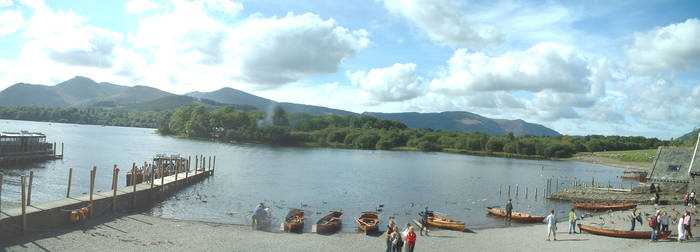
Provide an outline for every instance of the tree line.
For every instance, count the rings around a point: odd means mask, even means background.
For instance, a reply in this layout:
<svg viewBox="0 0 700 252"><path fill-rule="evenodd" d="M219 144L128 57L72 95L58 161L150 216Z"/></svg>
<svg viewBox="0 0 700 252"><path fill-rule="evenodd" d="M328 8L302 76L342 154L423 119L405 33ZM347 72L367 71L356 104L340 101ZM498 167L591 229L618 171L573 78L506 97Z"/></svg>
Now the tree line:
<svg viewBox="0 0 700 252"><path fill-rule="evenodd" d="M379 119L368 116L348 116L342 117L337 115L315 116L303 113L288 113L278 106L270 114L258 110L246 111L238 110L231 106L224 107L211 111L201 105L184 105L173 113L168 113L157 123L160 134L202 138L214 138L226 141L241 141L303 146L325 146L358 149L408 149L426 151L446 151L486 155L495 155L526 158L567 158L578 152L591 152L656 148L663 145L681 145L685 142L678 140L668 141L655 138L593 135L580 137L564 136L553 137L543 136L516 136L511 132L504 136L492 136L481 132L469 133L445 131L436 131L429 129L410 129L401 122Z"/></svg>
<svg viewBox="0 0 700 252"><path fill-rule="evenodd" d="M154 128L158 128L158 123L163 115L163 112L149 111L133 111L104 108L87 108L81 109L73 107L61 108L51 108L31 106L22 106L20 107L0 107L0 119L55 122L64 123L86 124L116 126Z"/></svg>

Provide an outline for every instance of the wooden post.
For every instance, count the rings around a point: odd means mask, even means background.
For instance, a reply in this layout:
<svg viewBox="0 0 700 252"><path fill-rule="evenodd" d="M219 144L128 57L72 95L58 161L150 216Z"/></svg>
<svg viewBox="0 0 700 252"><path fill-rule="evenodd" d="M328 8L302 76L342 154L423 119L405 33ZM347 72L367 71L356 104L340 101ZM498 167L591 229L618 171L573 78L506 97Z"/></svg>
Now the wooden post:
<svg viewBox="0 0 700 252"><path fill-rule="evenodd" d="M593 176L592 178L592 182L591 185L595 185L595 181Z"/></svg>
<svg viewBox="0 0 700 252"><path fill-rule="evenodd" d="M559 187L558 179L557 177L556 184L556 191L554 192L558 192L559 190L558 185Z"/></svg>
<svg viewBox="0 0 700 252"><path fill-rule="evenodd" d="M116 169L114 169L113 174L113 199L112 211L115 212L116 212L117 206L117 197L118 179L118 174ZM116 168L116 165L115 166Z"/></svg>
<svg viewBox="0 0 700 252"><path fill-rule="evenodd" d="M213 163L212 170L214 170L216 165L216 157L214 154L213 159Z"/></svg>
<svg viewBox="0 0 700 252"><path fill-rule="evenodd" d="M27 205L31 205L31 198L32 188L34 172L32 171L30 171L30 174L28 188L27 201Z"/></svg>
<svg viewBox="0 0 700 252"><path fill-rule="evenodd" d="M190 171L191 166L190 164L191 160L191 156L188 156L187 166L186 173L186 179L188 179L189 169Z"/></svg>
<svg viewBox="0 0 700 252"><path fill-rule="evenodd" d="M2 191L3 177L4 175L1 171L0 173L0 212L1 210L2 195Z"/></svg>
<svg viewBox="0 0 700 252"><path fill-rule="evenodd" d="M511 192L511 186L509 183L508 188L508 195L510 198Z"/></svg>
<svg viewBox="0 0 700 252"><path fill-rule="evenodd" d="M528 196L528 187L526 187L525 197L527 200Z"/></svg>
<svg viewBox="0 0 700 252"><path fill-rule="evenodd" d="M164 168L163 166L165 165L161 165L159 170L160 170L161 186L161 188L159 189L163 190L164 188L163 189L164 183Z"/></svg>
<svg viewBox="0 0 700 252"><path fill-rule="evenodd" d="M499 184L499 195L502 195L502 186L503 185Z"/></svg>
<svg viewBox="0 0 700 252"><path fill-rule="evenodd" d="M175 184L177 187L178 181L177 181L178 179L178 175L180 168L181 160L179 157L178 160L174 163L176 164L174 164L176 168L175 171Z"/></svg>
<svg viewBox="0 0 700 252"><path fill-rule="evenodd" d="M62 141L61 148L62 146L61 151L61 159L63 159L64 153L64 144Z"/></svg>
<svg viewBox="0 0 700 252"><path fill-rule="evenodd" d="M90 217L92 217L93 216L94 208L93 200L94 188L96 173L96 166L94 166L91 172L90 183L90 211L89 209Z"/></svg>
<svg viewBox="0 0 700 252"><path fill-rule="evenodd" d="M203 155L200 155L201 167L203 171L205 167L205 159Z"/></svg>
<svg viewBox="0 0 700 252"><path fill-rule="evenodd" d="M70 193L72 181L72 176L73 170L71 167L69 170L69 178L68 182L67 195L66 197L68 198L70 197Z"/></svg>
<svg viewBox="0 0 700 252"><path fill-rule="evenodd" d="M516 199L518 197L519 191L519 186L520 185L516 184Z"/></svg>
<svg viewBox="0 0 700 252"><path fill-rule="evenodd" d="M132 208L135 208L136 204L136 180L136 165L134 161L132 169L132 179L133 189Z"/></svg>
<svg viewBox="0 0 700 252"><path fill-rule="evenodd" d="M210 171L212 167L212 162L211 157L210 155L208 159L209 163L208 161L208 167Z"/></svg>
<svg viewBox="0 0 700 252"><path fill-rule="evenodd" d="M53 147L53 157L55 160L56 156L56 146L57 148L56 142L54 142Z"/></svg>
<svg viewBox="0 0 700 252"><path fill-rule="evenodd" d="M537 186L535 189L535 193L534 197L535 201L537 198L538 190Z"/></svg>
<svg viewBox="0 0 700 252"><path fill-rule="evenodd" d="M198 170L199 162L199 156L195 156L195 175L196 175L198 171L196 170Z"/></svg>
<svg viewBox="0 0 700 252"><path fill-rule="evenodd" d="M25 183L26 179L25 175L22 175L21 178L21 203L22 217L22 227L21 229L24 233L26 230L26 200Z"/></svg>

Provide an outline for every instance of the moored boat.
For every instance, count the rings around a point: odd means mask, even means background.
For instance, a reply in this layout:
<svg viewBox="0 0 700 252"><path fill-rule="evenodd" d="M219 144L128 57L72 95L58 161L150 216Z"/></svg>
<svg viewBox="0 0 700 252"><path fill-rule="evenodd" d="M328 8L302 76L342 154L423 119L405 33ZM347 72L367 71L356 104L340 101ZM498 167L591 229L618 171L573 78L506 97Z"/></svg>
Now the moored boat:
<svg viewBox="0 0 700 252"><path fill-rule="evenodd" d="M378 231L379 218L377 213L375 212L363 212L361 216L359 218L355 218L355 219L358 224L358 228L363 231L367 234L377 233Z"/></svg>
<svg viewBox="0 0 700 252"><path fill-rule="evenodd" d="M284 226L284 230L288 232L296 232L301 233L303 230L305 215L304 211L300 209L290 209L285 219Z"/></svg>
<svg viewBox="0 0 700 252"><path fill-rule="evenodd" d="M466 225L465 222L452 219L437 215L435 215L432 211L428 211L428 217L427 224L431 226L439 227L439 228L456 230L460 231L464 231ZM417 216L421 217L423 212L419 212Z"/></svg>
<svg viewBox="0 0 700 252"><path fill-rule="evenodd" d="M578 225L581 232L585 232L593 234L614 237L626 238L639 239L651 239L651 231L638 231L618 230L598 228L592 226L584 225L579 223ZM663 239L667 238L671 231L662 231L659 235L659 239Z"/></svg>
<svg viewBox="0 0 700 252"><path fill-rule="evenodd" d="M331 213L323 217L317 221L316 232L320 234L328 234L336 232L341 228L342 223L343 215L342 211L332 211Z"/></svg>
<svg viewBox="0 0 700 252"><path fill-rule="evenodd" d="M535 223L542 222L544 218L544 216L538 216L530 214L524 213L515 212L511 212L511 220L518 221L516 222ZM504 217L506 216L506 210L504 209L489 207L486 208L486 209L488 213L494 215Z"/></svg>
<svg viewBox="0 0 700 252"><path fill-rule="evenodd" d="M623 210L630 209L636 207L636 204L632 203L607 203L603 204L583 203L574 203L573 206L575 209L594 210Z"/></svg>

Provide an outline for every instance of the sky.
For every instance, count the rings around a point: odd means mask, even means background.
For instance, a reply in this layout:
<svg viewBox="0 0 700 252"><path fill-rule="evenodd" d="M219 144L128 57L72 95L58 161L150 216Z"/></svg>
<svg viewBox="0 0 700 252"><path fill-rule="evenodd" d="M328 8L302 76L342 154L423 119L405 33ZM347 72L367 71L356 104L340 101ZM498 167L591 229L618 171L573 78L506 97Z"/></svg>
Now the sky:
<svg viewBox="0 0 700 252"><path fill-rule="evenodd" d="M359 0L355 1L257 0L137 0L119 1L75 0L68 1L0 0L0 91L16 83L54 85L76 76L85 76L97 81L131 86L144 85L179 94L195 91L210 91L229 87L278 101L323 106L357 112L423 112L466 111L493 118L518 119L541 124L568 135L594 134L655 137L666 139L678 137L700 126L700 1L545 1Z"/></svg>

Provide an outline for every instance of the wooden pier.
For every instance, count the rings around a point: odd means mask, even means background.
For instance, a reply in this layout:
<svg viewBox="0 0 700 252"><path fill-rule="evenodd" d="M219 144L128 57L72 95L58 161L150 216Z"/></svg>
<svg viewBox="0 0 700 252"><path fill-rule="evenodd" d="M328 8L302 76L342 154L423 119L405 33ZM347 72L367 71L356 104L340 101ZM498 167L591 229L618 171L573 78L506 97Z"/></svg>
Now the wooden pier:
<svg viewBox="0 0 700 252"><path fill-rule="evenodd" d="M214 174L215 165L206 167L203 162L195 164L195 168L165 176L161 176L156 180L154 176L142 183L134 183L129 186L122 187L114 186L119 184L119 176L116 169L98 170L95 166L90 172L90 188L87 193L76 196L70 196L70 183L73 175L72 168L69 174L66 198L40 203L34 205L26 202L25 179L22 175L22 206L11 209L3 209L0 213L0 240L16 236L20 236L28 232L45 230L62 226L77 225L71 221L71 212L87 207L90 218L116 212L140 211L149 209L156 203L166 198L181 189L204 179ZM112 172L112 190L94 192L94 183L97 172ZM151 174L161 173L165 169L160 169ZM0 175L0 191L2 188L2 175ZM135 164L130 171L135 171Z"/></svg>

